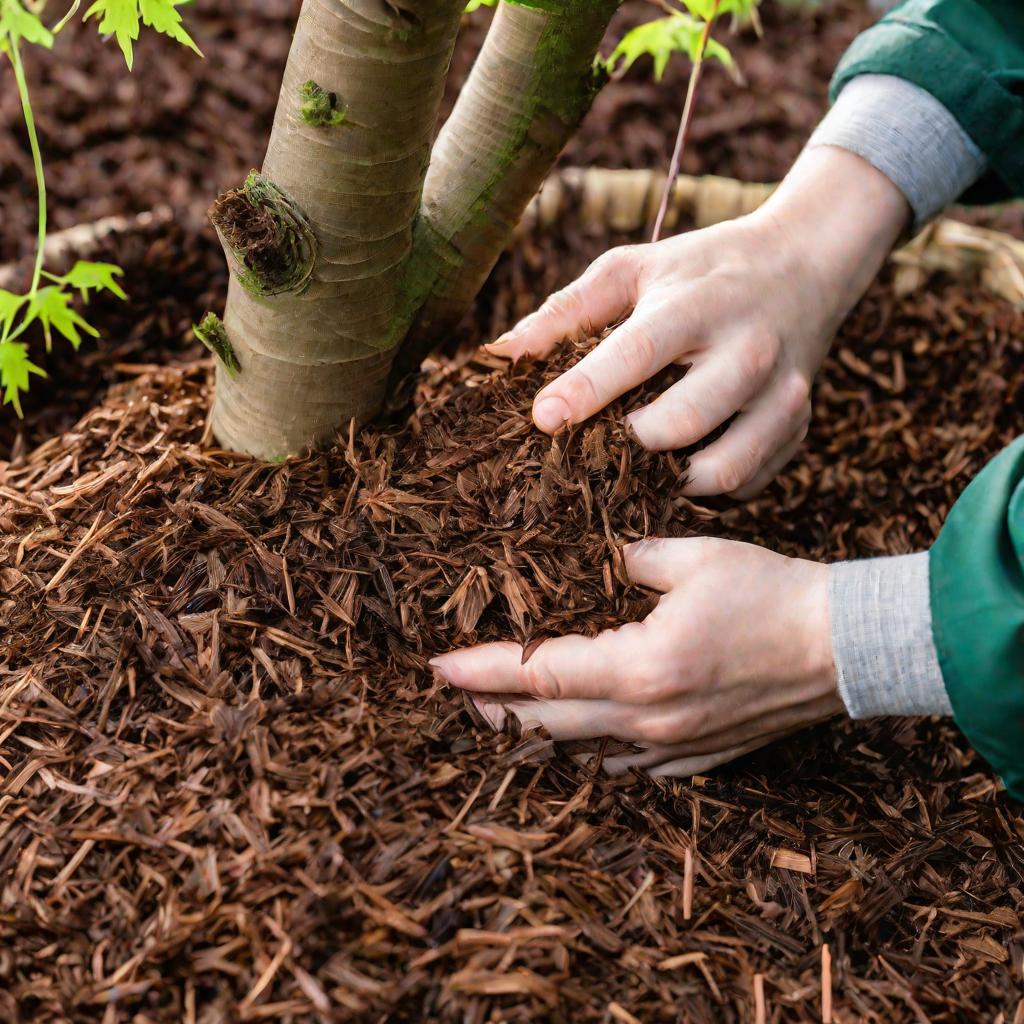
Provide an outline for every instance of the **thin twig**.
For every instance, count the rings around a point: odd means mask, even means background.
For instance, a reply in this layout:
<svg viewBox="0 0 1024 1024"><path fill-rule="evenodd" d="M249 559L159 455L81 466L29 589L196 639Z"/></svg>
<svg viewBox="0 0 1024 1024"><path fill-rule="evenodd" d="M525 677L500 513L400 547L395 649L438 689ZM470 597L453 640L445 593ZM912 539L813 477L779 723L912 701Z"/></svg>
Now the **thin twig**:
<svg viewBox="0 0 1024 1024"><path fill-rule="evenodd" d="M717 16L720 0L715 0L710 16L704 24L697 53L690 76L685 103L680 123L659 209L651 237L652 242L658 241L660 237L674 185L680 170L682 159L692 123L696 93L703 71L705 53L711 29Z"/></svg>

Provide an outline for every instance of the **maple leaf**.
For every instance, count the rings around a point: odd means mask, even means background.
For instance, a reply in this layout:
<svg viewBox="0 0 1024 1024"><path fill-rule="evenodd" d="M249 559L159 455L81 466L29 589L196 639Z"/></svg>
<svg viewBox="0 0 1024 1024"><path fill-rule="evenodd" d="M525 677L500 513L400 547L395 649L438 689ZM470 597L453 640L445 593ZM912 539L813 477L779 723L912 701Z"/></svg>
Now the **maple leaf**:
<svg viewBox="0 0 1024 1024"><path fill-rule="evenodd" d="M0 288L0 336L6 336L9 332L17 314L27 300L28 296L14 294Z"/></svg>
<svg viewBox="0 0 1024 1024"><path fill-rule="evenodd" d="M9 40L16 45L20 39L51 49L54 42L54 37L37 15L25 9L20 0L0 0L0 41Z"/></svg>
<svg viewBox="0 0 1024 1024"><path fill-rule="evenodd" d="M25 318L26 325L38 320L43 327L48 352L52 346L52 331L56 331L70 342L74 348L78 349L82 341L80 330L93 337L99 337L99 332L71 307L71 296L56 285L40 289L31 299Z"/></svg>
<svg viewBox="0 0 1024 1024"><path fill-rule="evenodd" d="M23 415L20 399L20 393L28 391L30 375L46 377L46 372L31 362L28 357L26 345L10 341L0 343L0 387L3 391L3 403L13 405L20 419Z"/></svg>
<svg viewBox="0 0 1024 1024"><path fill-rule="evenodd" d="M201 56L201 51L183 27L181 15L176 9L187 0L96 0L84 14L84 21L94 17L99 17L98 31L103 35L114 35L124 55L128 68L132 69L134 57L132 44L139 39L140 22L188 47Z"/></svg>
<svg viewBox="0 0 1024 1024"><path fill-rule="evenodd" d="M123 270L114 264L82 261L78 261L67 274L59 277L46 272L45 276L55 283L68 286L79 290L84 300L88 300L90 290L106 290L122 300L127 300L127 295L115 279L118 276L123 276Z"/></svg>
<svg viewBox="0 0 1024 1024"><path fill-rule="evenodd" d="M699 54L703 25L701 21L683 12L677 12L666 17L653 20L637 26L625 35L605 62L610 71L622 62L619 71L626 72L641 56L650 56L654 62L654 74L657 81L661 81L669 60L673 54L679 52L686 54L695 62ZM729 51L713 39L709 39L706 44L705 57L718 60L732 71L736 65Z"/></svg>

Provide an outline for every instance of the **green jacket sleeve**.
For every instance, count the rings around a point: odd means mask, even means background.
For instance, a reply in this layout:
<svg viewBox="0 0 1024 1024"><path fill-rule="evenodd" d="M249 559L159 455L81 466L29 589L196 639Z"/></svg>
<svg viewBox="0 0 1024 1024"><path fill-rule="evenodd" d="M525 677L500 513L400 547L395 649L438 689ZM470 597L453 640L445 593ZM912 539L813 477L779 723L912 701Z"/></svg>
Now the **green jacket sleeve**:
<svg viewBox="0 0 1024 1024"><path fill-rule="evenodd" d="M930 588L933 634L940 665L956 721L970 741L1002 777L1011 795L1024 802L1024 437L1020 438L993 459L968 487L953 508L930 554Z"/></svg>
<svg viewBox="0 0 1024 1024"><path fill-rule="evenodd" d="M970 201L991 201L1024 195L1024 3L1019 0L907 0L856 39L840 62L832 82L833 99L851 78L866 73L898 75L929 92L950 111L988 160L991 171L964 197Z"/></svg>

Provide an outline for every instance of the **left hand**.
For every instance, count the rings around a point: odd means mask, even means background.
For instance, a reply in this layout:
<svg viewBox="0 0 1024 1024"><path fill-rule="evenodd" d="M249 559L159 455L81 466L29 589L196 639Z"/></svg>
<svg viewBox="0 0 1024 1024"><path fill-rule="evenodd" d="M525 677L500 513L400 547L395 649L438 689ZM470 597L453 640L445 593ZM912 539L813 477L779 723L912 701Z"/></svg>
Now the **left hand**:
<svg viewBox="0 0 1024 1024"><path fill-rule="evenodd" d="M827 567L819 563L786 557L751 544L707 538L641 541L624 548L625 566L632 581L663 593L647 619L603 632L593 639L573 634L543 642L524 666L519 644L494 643L448 653L430 662L441 678L476 695L475 704L495 728L502 728L510 712L526 727L544 727L555 740L578 740L607 736L640 745L642 753L605 759L604 767L615 774L635 766L655 775L688 776L712 768L804 726L822 721L842 711L831 650ZM488 699L487 694L523 694L524 700Z"/></svg>

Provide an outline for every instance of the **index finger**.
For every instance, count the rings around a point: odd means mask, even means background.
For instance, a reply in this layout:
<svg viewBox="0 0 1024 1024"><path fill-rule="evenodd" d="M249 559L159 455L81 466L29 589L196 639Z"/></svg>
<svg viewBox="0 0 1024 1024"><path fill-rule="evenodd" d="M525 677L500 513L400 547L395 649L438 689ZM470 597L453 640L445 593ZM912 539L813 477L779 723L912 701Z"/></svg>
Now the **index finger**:
<svg viewBox="0 0 1024 1024"><path fill-rule="evenodd" d="M626 247L610 250L593 262L577 280L549 297L539 309L522 320L510 331L486 347L492 354L511 359L544 356L566 338L581 333L591 335L618 319L632 308L636 301L637 277L636 262Z"/></svg>
<svg viewBox="0 0 1024 1024"><path fill-rule="evenodd" d="M616 630L608 630L592 638L580 635L569 635L543 641L524 665L522 659L523 649L515 643L493 643L452 652L431 660L431 667L453 685L478 693L521 693L552 700L569 698L630 700L631 683L645 654L650 658L650 646L645 639L644 623L629 623Z"/></svg>

